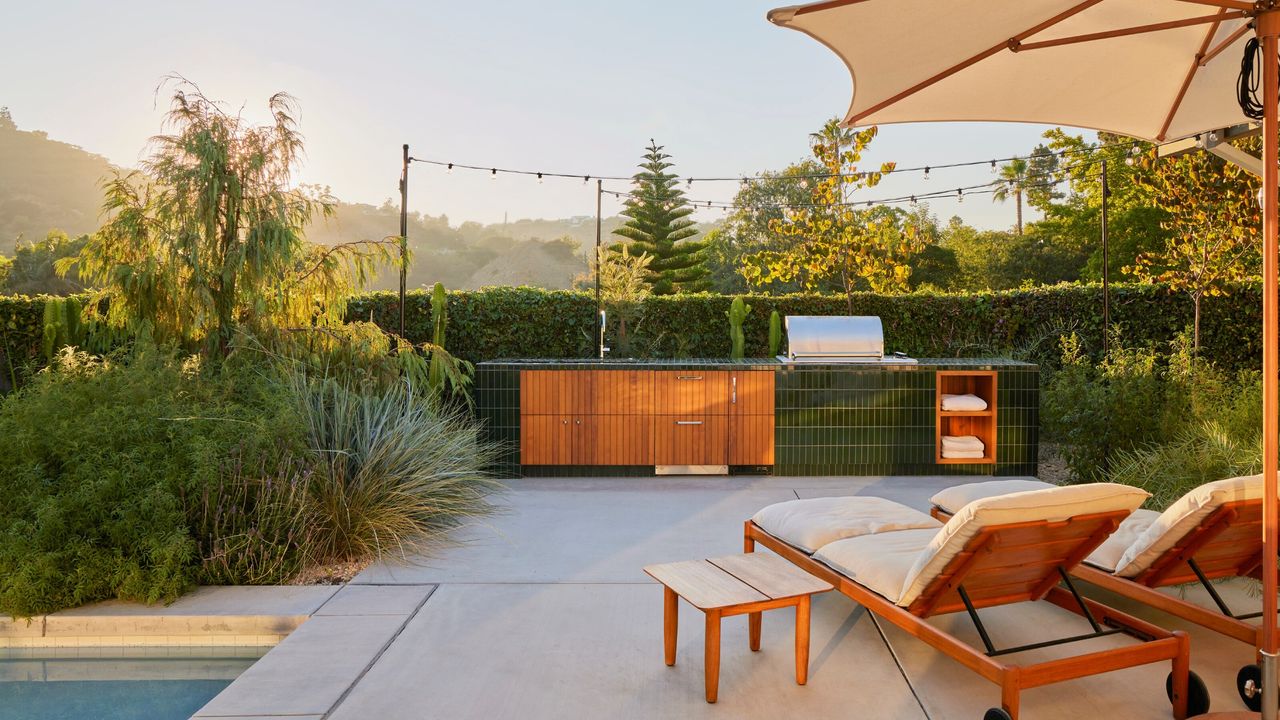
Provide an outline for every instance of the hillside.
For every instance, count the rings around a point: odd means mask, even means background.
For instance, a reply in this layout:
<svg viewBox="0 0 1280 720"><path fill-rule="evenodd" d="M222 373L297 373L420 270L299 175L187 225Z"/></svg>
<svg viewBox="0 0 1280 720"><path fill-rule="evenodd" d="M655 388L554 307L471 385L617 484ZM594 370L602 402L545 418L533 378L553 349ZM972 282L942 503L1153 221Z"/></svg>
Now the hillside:
<svg viewBox="0 0 1280 720"><path fill-rule="evenodd" d="M409 239L413 259L408 280L409 288L428 286L438 281L457 289L472 289L490 285L531 285L556 289L570 288L574 278L587 270L587 254L595 240L595 217L556 219L525 219L496 224L465 222L453 227L447 217L416 214L410 216ZM6 112L0 114L0 254L12 255L16 239L42 239L51 228L60 228L72 237L97 230L102 196L99 183L115 169L105 158L68 143L51 140L44 132L20 130ZM399 208L388 201L381 205L337 202L334 217L316 220L308 231L309 241L329 245L357 240L383 238L399 232ZM371 286L375 289L398 288L398 274L385 271ZM603 221L604 242L613 242L611 231L621 225L623 218L613 216Z"/></svg>

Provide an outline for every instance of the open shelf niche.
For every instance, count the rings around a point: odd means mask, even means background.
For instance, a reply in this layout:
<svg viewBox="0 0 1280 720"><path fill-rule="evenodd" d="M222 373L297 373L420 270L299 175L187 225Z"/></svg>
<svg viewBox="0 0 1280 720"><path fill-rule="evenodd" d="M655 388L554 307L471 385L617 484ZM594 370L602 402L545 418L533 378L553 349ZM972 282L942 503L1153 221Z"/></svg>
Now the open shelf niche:
<svg viewBox="0 0 1280 720"><path fill-rule="evenodd" d="M936 414L935 461L940 464L992 464L996 462L996 417L997 371L938 371L936 379ZM984 457L947 459L942 457L942 436L977 436L984 443ZM982 411L943 411L942 406L943 394L952 395L973 394L987 402L987 409Z"/></svg>

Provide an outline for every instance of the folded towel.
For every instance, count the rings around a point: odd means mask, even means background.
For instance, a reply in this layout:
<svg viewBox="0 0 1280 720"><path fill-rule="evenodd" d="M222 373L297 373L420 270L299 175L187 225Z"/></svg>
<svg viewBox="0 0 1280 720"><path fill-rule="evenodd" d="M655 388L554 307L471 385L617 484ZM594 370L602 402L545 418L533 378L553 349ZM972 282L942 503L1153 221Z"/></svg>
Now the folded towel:
<svg viewBox="0 0 1280 720"><path fill-rule="evenodd" d="M974 436L942 436L942 448L946 449L962 451L976 451L981 452L985 450L985 444L978 438Z"/></svg>
<svg viewBox="0 0 1280 720"><path fill-rule="evenodd" d="M985 457L985 451L952 450L944 449L941 456L945 459L981 459Z"/></svg>
<svg viewBox="0 0 1280 720"><path fill-rule="evenodd" d="M954 412L972 412L983 411L988 408L987 402L978 396L971 394L956 395L950 394L942 394L942 410Z"/></svg>

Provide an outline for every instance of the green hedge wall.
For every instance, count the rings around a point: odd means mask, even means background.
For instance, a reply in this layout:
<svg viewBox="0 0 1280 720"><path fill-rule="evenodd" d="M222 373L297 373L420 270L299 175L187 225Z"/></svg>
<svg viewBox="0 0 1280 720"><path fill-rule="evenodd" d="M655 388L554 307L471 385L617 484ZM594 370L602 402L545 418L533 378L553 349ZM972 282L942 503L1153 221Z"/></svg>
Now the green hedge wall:
<svg viewBox="0 0 1280 720"><path fill-rule="evenodd" d="M1056 356L1056 337L1074 329L1094 351L1101 347L1102 307L1100 286L1065 286L965 295L926 294L884 296L867 293L855 295L853 314L881 316L885 324L886 348L918 357L972 356L1020 350L1022 354L1045 359ZM595 346L595 303L591 293L520 287L450 292L448 346L456 355L472 361L527 357L579 357L591 355ZM726 313L732 297L699 294L649 298L644 304L641 321L633 327L632 353L646 357L726 357L730 347ZM1203 354L1227 369L1257 368L1260 355L1260 287L1244 285L1228 296L1205 299L1201 325ZM1190 299L1158 285L1112 285L1111 316L1128 344L1165 343L1193 321ZM44 297L4 297L0 301L0 352L5 356L0 384L7 385L40 361ZM744 326L747 356L761 357L767 353L768 317L774 308L781 314L847 314L843 296L747 296L752 309ZM396 294L381 292L358 296L349 305L349 319L373 321L392 331L398 326ZM408 297L405 334L415 343L429 340L431 329L429 293L414 290ZM617 319L612 317L609 342L615 342Z"/></svg>

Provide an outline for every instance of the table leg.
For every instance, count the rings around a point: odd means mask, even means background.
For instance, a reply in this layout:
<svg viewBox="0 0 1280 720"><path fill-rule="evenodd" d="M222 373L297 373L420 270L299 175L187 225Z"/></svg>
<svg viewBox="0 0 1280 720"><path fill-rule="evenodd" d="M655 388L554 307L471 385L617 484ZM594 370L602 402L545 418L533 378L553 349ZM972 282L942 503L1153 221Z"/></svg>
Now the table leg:
<svg viewBox="0 0 1280 720"><path fill-rule="evenodd" d="M761 644L761 635L762 617L763 613L759 612L748 613L749 635L749 645L751 652L759 651Z"/></svg>
<svg viewBox="0 0 1280 720"><path fill-rule="evenodd" d="M678 623L678 595L670 588L664 586L664 656L666 665L671 666L675 665L676 654Z"/></svg>
<svg viewBox="0 0 1280 720"><path fill-rule="evenodd" d="M719 674L720 654L721 614L719 610L710 610L706 612L705 645L705 686L706 702L715 703L717 699Z"/></svg>
<svg viewBox="0 0 1280 720"><path fill-rule="evenodd" d="M795 661L796 681L798 685L805 685L807 681L810 639L810 611L811 597L806 595L800 598L796 607L795 648Z"/></svg>

